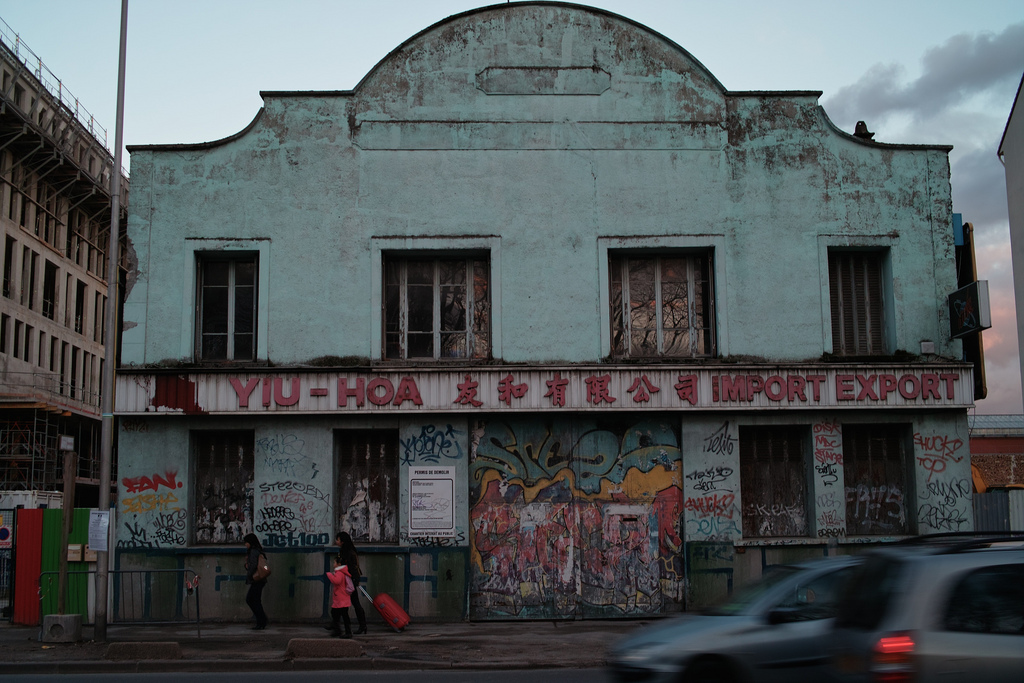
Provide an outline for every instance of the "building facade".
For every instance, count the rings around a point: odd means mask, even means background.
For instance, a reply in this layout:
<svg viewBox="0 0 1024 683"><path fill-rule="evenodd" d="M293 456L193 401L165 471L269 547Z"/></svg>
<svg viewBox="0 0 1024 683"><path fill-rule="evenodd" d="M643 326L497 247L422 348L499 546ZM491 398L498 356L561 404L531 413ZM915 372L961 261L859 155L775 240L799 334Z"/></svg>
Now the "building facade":
<svg viewBox="0 0 1024 683"><path fill-rule="evenodd" d="M105 147L105 132L9 26L0 19L0 224L3 234L3 290L0 299L0 491L63 491L63 453L69 449L77 454L76 506L97 506L99 498L100 440L100 387L105 355L105 311L110 299L107 284L107 256L111 219L110 179L115 171L113 154ZM127 206L128 181L122 176L120 203ZM120 224L126 225L126 208Z"/></svg>
<svg viewBox="0 0 1024 683"><path fill-rule="evenodd" d="M120 458L116 553L119 567L188 567L203 575L204 615L245 619L241 537L251 529L263 539L275 568L264 599L273 617L315 618L324 612L322 570L335 531L348 530L356 538L371 592L387 590L417 619L577 618L660 614L702 605L778 562L855 551L881 539L972 527L967 422L974 384L959 341L950 339L946 296L956 288L947 146L880 144L836 130L817 102L820 92L731 92L680 46L624 17L575 4L507 3L453 16L417 34L389 54L350 92L263 92L264 106L244 132L211 143L131 147L134 197L129 219L131 259L116 401Z"/></svg>
<svg viewBox="0 0 1024 683"><path fill-rule="evenodd" d="M1022 76L997 152L998 156L1004 167L1006 181L1008 214L1010 233L1014 288L1017 316L1018 349L1020 357L1024 359L1024 105L1020 96L1024 88L1024 76ZM1024 387L1024 362L1021 362L1021 382Z"/></svg>

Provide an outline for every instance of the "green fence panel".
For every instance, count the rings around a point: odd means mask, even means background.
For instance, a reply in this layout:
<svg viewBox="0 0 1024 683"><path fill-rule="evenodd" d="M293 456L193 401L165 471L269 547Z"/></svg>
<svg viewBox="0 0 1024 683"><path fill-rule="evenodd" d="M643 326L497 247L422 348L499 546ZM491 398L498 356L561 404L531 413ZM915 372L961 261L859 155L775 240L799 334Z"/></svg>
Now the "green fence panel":
<svg viewBox="0 0 1024 683"><path fill-rule="evenodd" d="M62 547L63 509L48 509L43 511L43 531L40 593L41 599L41 615L57 614L59 610L58 599L59 595L59 572ZM68 562L69 573L64 614L81 614L84 622L88 622L89 575L74 573L88 571L89 565L85 562ZM74 509L72 517L72 525L68 539L68 544L80 544L84 548L88 539L89 509Z"/></svg>

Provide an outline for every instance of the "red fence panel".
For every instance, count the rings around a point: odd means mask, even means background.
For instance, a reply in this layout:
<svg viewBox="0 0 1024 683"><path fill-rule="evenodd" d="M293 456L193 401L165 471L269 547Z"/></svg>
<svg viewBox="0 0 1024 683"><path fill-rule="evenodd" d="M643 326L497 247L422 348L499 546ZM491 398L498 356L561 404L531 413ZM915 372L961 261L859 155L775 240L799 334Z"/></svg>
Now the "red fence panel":
<svg viewBox="0 0 1024 683"><path fill-rule="evenodd" d="M15 586L13 623L24 625L38 625L40 620L39 609L38 582L41 569L43 526L43 509L23 509L18 511L15 541Z"/></svg>

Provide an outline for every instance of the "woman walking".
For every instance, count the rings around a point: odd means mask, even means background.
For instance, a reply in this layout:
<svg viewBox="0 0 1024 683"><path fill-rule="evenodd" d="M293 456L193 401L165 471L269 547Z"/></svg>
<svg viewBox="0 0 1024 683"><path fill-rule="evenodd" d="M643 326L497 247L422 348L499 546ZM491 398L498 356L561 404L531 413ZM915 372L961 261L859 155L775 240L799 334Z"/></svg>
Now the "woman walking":
<svg viewBox="0 0 1024 683"><path fill-rule="evenodd" d="M354 590L351 595L351 603L356 616L358 627L355 634L366 634L366 616L359 599L359 587L361 576L356 549L351 536L346 532L339 532L336 536L335 545L339 547L339 556L346 567L353 582Z"/></svg>
<svg viewBox="0 0 1024 683"><path fill-rule="evenodd" d="M267 583L266 578L256 581L254 574L261 561L260 557L264 557L264 551L260 542L255 534L250 533L243 538L247 551L247 555L245 564L246 572L246 582L249 586L245 601L252 611L256 621L256 625L252 630L265 630L268 620L262 605L262 593Z"/></svg>

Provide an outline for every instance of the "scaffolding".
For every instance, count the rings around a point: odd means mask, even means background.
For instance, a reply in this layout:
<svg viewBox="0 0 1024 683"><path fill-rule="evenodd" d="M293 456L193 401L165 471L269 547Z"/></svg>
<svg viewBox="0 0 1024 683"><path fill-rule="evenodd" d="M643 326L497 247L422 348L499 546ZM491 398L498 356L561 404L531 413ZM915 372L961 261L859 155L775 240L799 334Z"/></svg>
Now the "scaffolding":
<svg viewBox="0 0 1024 683"><path fill-rule="evenodd" d="M44 409L21 411L17 420L0 412L0 490L61 490L63 486L63 454L60 448L60 436L71 436L75 437L75 448L79 455L75 482L82 484L98 484L99 472L100 435L99 422L70 418Z"/></svg>
<svg viewBox="0 0 1024 683"><path fill-rule="evenodd" d="M0 422L0 490L55 490L63 479L62 465L59 456L59 435L56 424L50 424L49 412L36 410L32 420L16 420Z"/></svg>

